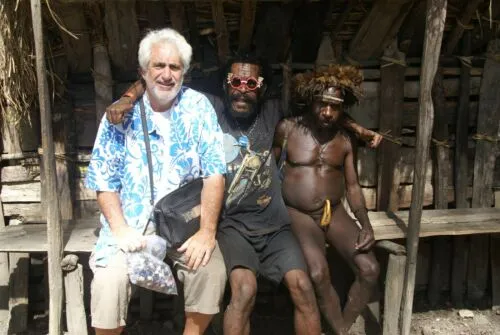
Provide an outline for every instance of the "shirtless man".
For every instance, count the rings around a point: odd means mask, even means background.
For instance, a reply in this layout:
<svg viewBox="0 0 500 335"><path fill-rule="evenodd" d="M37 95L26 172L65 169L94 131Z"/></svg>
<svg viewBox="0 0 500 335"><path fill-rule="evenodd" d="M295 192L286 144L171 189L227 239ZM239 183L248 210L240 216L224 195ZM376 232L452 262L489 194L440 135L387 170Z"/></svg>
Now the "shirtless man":
<svg viewBox="0 0 500 335"><path fill-rule="evenodd" d="M282 188L282 193L292 221L292 229L299 241L312 279L320 309L329 324L337 334L346 334L358 315L362 312L368 302L379 275L379 266L371 249L375 241L374 236L357 176L354 159L355 143L342 125L343 108L354 103L357 99L362 79L361 73L352 66L330 66L327 72L297 75L295 92L300 98L305 99L310 109L305 115L283 120L277 125L273 147L277 161L281 158L284 177ZM355 272L356 278L348 293L348 300L342 312L339 298L331 283L325 251L325 241L335 247ZM341 202L345 188L348 202L361 227L348 215Z"/></svg>

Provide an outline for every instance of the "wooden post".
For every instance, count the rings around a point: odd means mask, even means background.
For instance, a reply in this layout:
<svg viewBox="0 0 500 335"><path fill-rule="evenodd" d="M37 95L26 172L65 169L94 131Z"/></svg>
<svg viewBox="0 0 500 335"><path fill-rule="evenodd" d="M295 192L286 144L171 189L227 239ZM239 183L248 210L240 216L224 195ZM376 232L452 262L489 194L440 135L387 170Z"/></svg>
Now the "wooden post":
<svg viewBox="0 0 500 335"><path fill-rule="evenodd" d="M172 2L168 4L169 16L170 20L172 24L172 28L174 29L187 38L188 29L186 29L185 16L185 11L184 4L181 2Z"/></svg>
<svg viewBox="0 0 500 335"><path fill-rule="evenodd" d="M284 116L288 116L292 115L291 106L291 101L292 79L292 71L291 67L292 59L291 50L289 50L288 55L286 61L283 65L283 73L282 71L283 76L282 97L282 105Z"/></svg>
<svg viewBox="0 0 500 335"><path fill-rule="evenodd" d="M15 334L23 332L27 330L28 320L28 294L29 272L30 258L28 253L9 253L9 272L10 276L9 281L9 311L10 315L9 328L9 333Z"/></svg>
<svg viewBox="0 0 500 335"><path fill-rule="evenodd" d="M499 313L500 309L500 234L491 234L491 249L490 253L491 257L491 269L492 291L492 309L495 313ZM500 208L500 191L495 191L495 207Z"/></svg>
<svg viewBox="0 0 500 335"><path fill-rule="evenodd" d="M496 142L500 134L500 88L497 83L500 75L500 63L497 56L500 51L500 39L490 41L489 45L481 83L477 124L477 136L474 169L472 208L492 207L492 191L493 177L496 158L497 146ZM474 302L480 300L484 295L487 285L489 243L490 238L486 235L471 236L467 286L467 297ZM494 141L488 140L490 137Z"/></svg>
<svg viewBox="0 0 500 335"><path fill-rule="evenodd" d="M379 55L385 48L389 44L393 41L403 21L413 4L413 0L392 1L386 0L376 0L370 11L363 21L358 31L351 41L349 48L349 57L357 61L366 60Z"/></svg>
<svg viewBox="0 0 500 335"><path fill-rule="evenodd" d="M446 46L444 49L444 56L451 56L456 46L460 40L464 31L469 23L471 19L475 14L478 6L483 0L470 0L466 2L466 7L456 19L456 23L453 30L447 38Z"/></svg>
<svg viewBox="0 0 500 335"><path fill-rule="evenodd" d="M401 301L401 297L403 290L403 284L405 272L406 255L401 255L389 254L389 258L386 276L384 304L384 310L383 333L385 335L400 335L398 324Z"/></svg>
<svg viewBox="0 0 500 335"><path fill-rule="evenodd" d="M10 276L8 253L0 253L0 320L8 320L9 308L9 274ZM6 226L5 221L2 201L0 197L0 229L2 229ZM0 332L6 333L6 329L4 330L0 328ZM1 183L0 188L1 190ZM1 158L0 161L1 164Z"/></svg>
<svg viewBox="0 0 500 335"><path fill-rule="evenodd" d="M215 29L217 42L219 62L221 64L225 64L229 55L230 50L229 45L229 35L225 18L223 4L223 0L212 0L212 14L215 25Z"/></svg>
<svg viewBox="0 0 500 335"><path fill-rule="evenodd" d="M31 0L31 7L36 56L37 76L40 112L41 116L41 134L43 153L43 162L46 169L47 205L46 211L47 225L49 281L50 296L49 311L49 335L61 335L61 318L63 293L62 291L63 283L60 265L62 258L62 231L59 207L59 200L57 195L56 174L54 147L52 131L52 121L48 88L46 74L44 51L41 6L40 0Z"/></svg>
<svg viewBox="0 0 500 335"><path fill-rule="evenodd" d="M197 27L197 18L196 5L194 2L184 3L186 10L189 29L190 44L192 45L193 51L193 58L195 62L201 62L203 59L203 51L200 46L199 37L199 31Z"/></svg>
<svg viewBox="0 0 500 335"><path fill-rule="evenodd" d="M64 273L64 283L66 303L66 315L67 329L69 334L75 334L88 335L87 328L86 316L83 299L84 294L82 265L78 263L78 256L74 255L66 255L62 261L61 266Z"/></svg>
<svg viewBox="0 0 500 335"><path fill-rule="evenodd" d="M409 224L407 238L407 250L408 254L406 263L404 287L402 301L401 334L406 335L410 333L417 260L419 237L426 173L426 167L429 155L429 148L432 130L434 114L431 94L434 78L438 65L446 15L447 0L428 0L426 22L425 36L420 79L419 114L417 129L417 143L415 157L414 180L412 192L412 201L409 216Z"/></svg>
<svg viewBox="0 0 500 335"><path fill-rule="evenodd" d="M434 105L435 117L433 136L434 141L432 149L434 167L433 176L434 206L437 209L448 209L448 187L450 178L449 169L448 127L446 113L446 100L443 82L443 76L439 68L436 74L432 91L432 96ZM443 282L449 274L449 268L451 254L447 245L449 237L434 237L432 240L432 250L431 265L427 296L431 306L435 306L439 300Z"/></svg>
<svg viewBox="0 0 500 335"><path fill-rule="evenodd" d="M470 67L463 62L461 63L460 83L460 91L457 112L454 155L454 188L456 208L468 208L469 206L467 199L468 181L468 137L469 121L470 89ZM459 307L463 306L467 269L467 256L468 250L465 237L461 236L453 237L453 253L451 283L451 300L454 306ZM463 35L462 44L462 56L466 57L471 54L471 32L467 32Z"/></svg>
<svg viewBox="0 0 500 335"><path fill-rule="evenodd" d="M253 33L257 3L257 0L243 0L241 6L240 23L239 44L238 51L241 52L249 51L251 45Z"/></svg>
<svg viewBox="0 0 500 335"><path fill-rule="evenodd" d="M391 135L397 138L401 135L404 98L405 64L405 55L398 50L396 39L384 50L384 56L394 58L395 62L391 62L383 60L381 62L380 77L381 75L380 95L379 128L381 132L389 131ZM377 156L378 163L377 206L377 211L397 211L399 207L399 200L397 196L397 190L399 183L395 184L394 175L398 166L398 162L400 158L399 145L388 141L382 141Z"/></svg>

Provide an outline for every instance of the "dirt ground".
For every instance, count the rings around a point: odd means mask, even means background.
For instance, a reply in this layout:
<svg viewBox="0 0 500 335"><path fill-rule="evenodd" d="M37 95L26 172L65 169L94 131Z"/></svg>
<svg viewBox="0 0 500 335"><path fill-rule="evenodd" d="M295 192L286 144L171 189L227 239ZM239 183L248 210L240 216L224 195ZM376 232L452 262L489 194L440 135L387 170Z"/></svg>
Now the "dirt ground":
<svg viewBox="0 0 500 335"><path fill-rule="evenodd" d="M445 308L426 310L425 306L416 306L412 322L411 335L500 335L500 315L488 309L467 309L469 316L461 316L458 309L452 308ZM283 308L274 311L270 310L264 305L258 305L252 317L252 334L265 335L293 335L293 316L289 308ZM125 334L130 335L170 335L179 334L173 321L161 321L157 315L153 321L148 322L138 321L138 316L131 315L130 324L127 328ZM30 323L30 331L24 334L35 335L47 334L47 317L38 317ZM372 327L365 329L363 319L359 318L351 330L351 335L372 335L381 334L380 328ZM223 335L215 326L208 330L205 335Z"/></svg>

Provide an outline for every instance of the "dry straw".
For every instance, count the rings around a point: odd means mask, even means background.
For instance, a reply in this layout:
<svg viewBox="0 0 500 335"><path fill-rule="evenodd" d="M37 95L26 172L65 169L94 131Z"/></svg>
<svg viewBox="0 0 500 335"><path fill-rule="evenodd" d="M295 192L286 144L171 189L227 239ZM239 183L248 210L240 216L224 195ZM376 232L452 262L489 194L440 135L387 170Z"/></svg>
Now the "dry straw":
<svg viewBox="0 0 500 335"><path fill-rule="evenodd" d="M31 123L30 116L30 109L32 109L36 101L37 96L34 52L32 27L29 1L18 0L16 1L0 1L0 88L1 92L0 99L0 107L1 115L7 122L18 125L21 119Z"/></svg>

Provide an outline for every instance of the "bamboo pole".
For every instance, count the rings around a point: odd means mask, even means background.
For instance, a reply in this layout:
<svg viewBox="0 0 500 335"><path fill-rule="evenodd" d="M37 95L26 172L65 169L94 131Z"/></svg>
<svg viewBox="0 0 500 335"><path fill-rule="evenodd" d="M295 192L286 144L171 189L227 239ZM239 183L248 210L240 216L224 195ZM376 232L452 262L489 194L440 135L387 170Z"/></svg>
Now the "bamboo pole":
<svg viewBox="0 0 500 335"><path fill-rule="evenodd" d="M428 0L427 4L425 36L421 72L421 82L419 100L420 109L417 130L417 141L412 198L409 216L409 225L407 239L407 247L408 255L406 264L404 285L402 301L401 332L404 335L410 334L411 321L415 283L420 224L426 175L426 167L429 155L429 149L433 123L434 113L431 92L438 65L446 15L447 0Z"/></svg>
<svg viewBox="0 0 500 335"><path fill-rule="evenodd" d="M43 39L43 28L42 21L41 4L40 0L31 0L31 7L33 26L36 56L36 62L39 102L41 119L41 136L43 152L43 165L46 169L46 178L45 182L47 199L46 204L48 255L49 287L50 296L49 305L49 335L59 335L62 333L61 326L61 319L63 296L63 280L62 271L60 266L62 258L62 231L59 207L59 200L57 194L55 157L52 130L52 122L49 95L46 74Z"/></svg>

